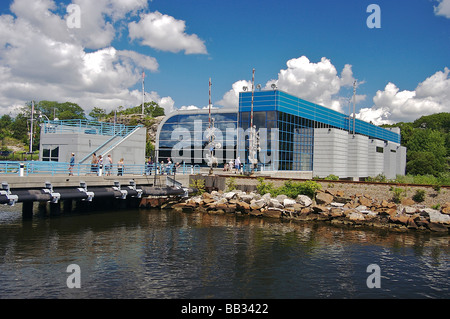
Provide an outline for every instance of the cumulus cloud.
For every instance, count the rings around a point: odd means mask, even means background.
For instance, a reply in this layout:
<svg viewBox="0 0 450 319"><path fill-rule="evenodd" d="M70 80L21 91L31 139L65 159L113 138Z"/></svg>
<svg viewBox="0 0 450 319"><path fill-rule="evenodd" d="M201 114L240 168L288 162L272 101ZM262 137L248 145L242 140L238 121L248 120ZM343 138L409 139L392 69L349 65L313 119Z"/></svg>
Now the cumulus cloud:
<svg viewBox="0 0 450 319"><path fill-rule="evenodd" d="M276 85L278 89L294 95L306 100L322 105L338 111L343 112L344 104L338 94L342 88L352 86L355 79L353 75L352 66L347 63L339 76L337 70L330 60L324 57L317 63L312 62L305 56L304 56L287 61L287 69L280 70L277 79L269 80L263 89L270 90L272 83ZM239 93L244 85L251 88L251 82L245 80L241 80L234 83L231 90L227 92L219 103L220 105L237 107L238 103ZM357 103L365 98L365 96L357 96Z"/></svg>
<svg viewBox="0 0 450 319"><path fill-rule="evenodd" d="M217 104L226 107L232 107L237 108L239 103L239 93L243 91L243 87L248 87L251 91L252 85L252 81L240 80L232 84L232 89L225 93L223 97L220 101L217 102Z"/></svg>
<svg viewBox="0 0 450 319"><path fill-rule="evenodd" d="M138 11L147 7L147 2L143 0L98 0L94 1L88 0L73 0L73 4L78 5L80 9L81 17L81 28L70 28L68 31L71 37L77 40L85 47L91 49L99 49L110 45L116 35L116 28L113 24L129 15L136 15Z"/></svg>
<svg viewBox="0 0 450 319"><path fill-rule="evenodd" d="M158 71L159 65L155 58L133 51L116 49L110 44L129 23L124 23L129 16L138 16L141 11L147 9L148 4L147 0L73 0L72 4L79 5L81 17L81 28L69 28L66 20L71 13L66 11L66 6L53 0L14 0L10 7L11 14L0 14L0 59L3 63L0 67L0 114L14 113L29 100L43 100L70 101L78 104L87 111L95 107L104 108L108 111L121 106L127 107L139 105L142 101L142 91L129 89L140 82L143 69L153 72ZM146 101L155 101L168 112L172 111L175 103L171 97L160 97L157 92L146 93Z"/></svg>
<svg viewBox="0 0 450 319"><path fill-rule="evenodd" d="M142 14L139 22L132 22L128 24L130 38L133 40L138 39L142 44L156 49L174 52L179 52L184 50L186 54L205 54L207 51L203 41L195 34L189 35L185 33L186 26L184 21L176 19L172 17L156 11L146 14Z"/></svg>
<svg viewBox="0 0 450 319"><path fill-rule="evenodd" d="M446 67L443 71L439 71L432 75L418 85L414 91L405 90L401 91L394 83L388 83L384 89L378 91L373 99L374 107L361 109L357 116L362 119L367 121L371 121L376 124L387 124L404 121L405 122L413 121L422 116L442 112L450 112L450 80L449 76L450 70Z"/></svg>
<svg viewBox="0 0 450 319"><path fill-rule="evenodd" d="M450 18L450 0L438 0L439 4L439 5L434 7L434 11L436 15L441 16L443 16L447 18Z"/></svg>

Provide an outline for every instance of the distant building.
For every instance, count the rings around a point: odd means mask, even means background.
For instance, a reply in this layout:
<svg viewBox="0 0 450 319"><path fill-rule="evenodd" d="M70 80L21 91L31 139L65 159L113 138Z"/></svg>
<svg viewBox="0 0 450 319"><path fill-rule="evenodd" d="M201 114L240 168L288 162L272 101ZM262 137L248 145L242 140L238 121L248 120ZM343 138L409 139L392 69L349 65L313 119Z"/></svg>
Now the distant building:
<svg viewBox="0 0 450 319"><path fill-rule="evenodd" d="M267 172L275 172L279 176L314 176L325 177L332 174L343 178L356 179L383 174L388 178L395 178L397 174L404 175L406 164L406 148L400 145L400 132L399 128L387 129L356 119L353 125L353 118L320 105L306 101L279 90L253 92L253 124L259 132L260 147L258 151L259 168ZM160 161L171 157L174 162L183 162L190 164L206 165L204 160L207 142L206 130L210 124L208 109L186 111L178 111L170 114L160 123L156 140L156 152ZM240 157L241 162L248 163L248 140L250 124L252 120L251 111L252 92L241 92L239 96L239 107L230 109L212 109L211 113L216 131L216 139L222 146L215 150L219 163L225 163Z"/></svg>
<svg viewBox="0 0 450 319"><path fill-rule="evenodd" d="M125 164L132 165L143 165L145 161L146 128L142 126L124 126L126 125L83 120L62 120L60 121L47 121L43 123L41 127L40 150L40 161L70 162L71 152L75 153L76 163L83 164L89 164L94 152L97 156L102 155L105 159L110 153L115 165L120 158L123 158Z"/></svg>

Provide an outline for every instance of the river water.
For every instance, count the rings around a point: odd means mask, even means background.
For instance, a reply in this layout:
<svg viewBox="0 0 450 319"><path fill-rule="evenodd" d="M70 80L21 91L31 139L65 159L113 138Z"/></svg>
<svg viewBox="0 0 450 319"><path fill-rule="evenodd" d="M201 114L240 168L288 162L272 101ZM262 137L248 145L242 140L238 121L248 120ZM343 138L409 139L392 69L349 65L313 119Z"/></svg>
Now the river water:
<svg viewBox="0 0 450 319"><path fill-rule="evenodd" d="M366 298L449 298L450 236L439 236L416 232L408 233L339 227L325 224L285 222L230 215L185 214L169 210L125 210L104 212L64 214L58 217L37 217L23 222L19 206L0 208L0 298L68 298L95 299L99 298L148 299L219 299ZM76 276L81 288L68 288L68 277ZM79 265L79 272L68 271L68 265ZM367 268L370 264L378 266L378 272Z"/></svg>

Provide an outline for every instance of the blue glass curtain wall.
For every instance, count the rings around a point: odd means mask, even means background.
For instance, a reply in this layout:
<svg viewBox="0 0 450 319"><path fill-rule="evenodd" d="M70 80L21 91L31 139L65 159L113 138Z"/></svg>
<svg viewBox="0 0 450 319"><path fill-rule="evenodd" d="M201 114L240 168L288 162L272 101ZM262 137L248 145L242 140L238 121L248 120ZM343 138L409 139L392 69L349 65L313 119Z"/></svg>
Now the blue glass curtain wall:
<svg viewBox="0 0 450 319"><path fill-rule="evenodd" d="M254 110L263 111L275 110L281 112L294 115L317 122L318 127L326 127L342 129L353 132L353 118L346 115L320 105L301 99L279 90L273 91L258 91L254 92ZM355 118L355 133L367 136L371 138L400 143L400 135L394 132L361 120ZM239 98L239 112L250 112L251 108L252 92L241 92Z"/></svg>
<svg viewBox="0 0 450 319"><path fill-rule="evenodd" d="M168 118L161 128L159 136L159 145L156 146L159 152L159 161L166 161L170 156L173 161L183 162L187 164L193 164L206 165L204 153L208 142L205 132L209 126L209 113L196 114L194 112L191 114L178 114ZM216 141L220 143L221 147L216 150L216 155L219 159L219 164L235 158L237 141L237 112L233 113L212 113L214 124L216 137Z"/></svg>

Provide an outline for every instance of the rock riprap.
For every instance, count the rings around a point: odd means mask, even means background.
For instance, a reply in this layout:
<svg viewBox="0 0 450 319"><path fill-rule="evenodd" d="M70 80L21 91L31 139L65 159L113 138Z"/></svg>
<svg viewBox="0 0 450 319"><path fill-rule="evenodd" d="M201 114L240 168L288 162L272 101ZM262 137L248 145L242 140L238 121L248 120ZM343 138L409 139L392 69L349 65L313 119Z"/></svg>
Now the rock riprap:
<svg viewBox="0 0 450 319"><path fill-rule="evenodd" d="M165 206L185 212L199 212L213 214L220 214L231 213L239 215L306 221L327 221L331 223L360 226L366 226L390 228L400 230L426 230L434 232L448 233L450 229L450 203L443 204L440 210L430 208L411 202L396 203L387 199L377 200L363 194L357 194L349 196L340 191L329 190L316 192L314 200L304 195L299 195L294 199L290 198L285 195L280 195L273 197L269 194L262 195L252 192L248 193L237 190L227 192L215 191L191 197L181 202Z"/></svg>

